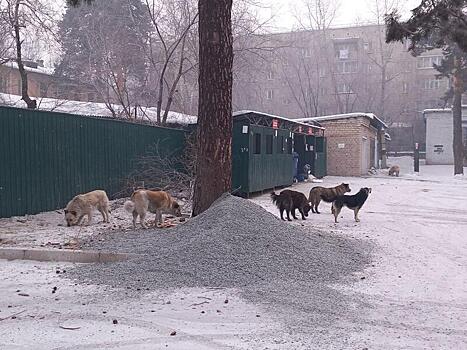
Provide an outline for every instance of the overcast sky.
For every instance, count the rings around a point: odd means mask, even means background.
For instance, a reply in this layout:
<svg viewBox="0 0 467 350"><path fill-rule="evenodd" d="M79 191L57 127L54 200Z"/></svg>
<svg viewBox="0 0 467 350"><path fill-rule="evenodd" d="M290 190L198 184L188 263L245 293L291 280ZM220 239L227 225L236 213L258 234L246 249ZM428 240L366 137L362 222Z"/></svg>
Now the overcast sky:
<svg viewBox="0 0 467 350"><path fill-rule="evenodd" d="M340 26L355 25L358 23L363 23L374 22L374 15L370 9L374 6L375 0L340 0L340 5L338 13L334 23L335 26ZM273 14L273 26L280 31L293 29L297 22L293 14L295 8L302 0L261 0L265 6L270 6L272 10L266 9L260 10L263 18L270 18ZM406 17L410 14L410 10L420 4L421 0L396 0L399 4L400 12ZM382 3L384 0L380 0Z"/></svg>

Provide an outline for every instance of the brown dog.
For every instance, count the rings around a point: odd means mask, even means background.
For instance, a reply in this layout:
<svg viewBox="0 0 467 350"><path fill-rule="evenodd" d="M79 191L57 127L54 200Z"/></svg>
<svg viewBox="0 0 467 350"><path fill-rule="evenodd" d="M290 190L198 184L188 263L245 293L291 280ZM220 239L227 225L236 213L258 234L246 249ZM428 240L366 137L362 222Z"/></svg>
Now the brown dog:
<svg viewBox="0 0 467 350"><path fill-rule="evenodd" d="M327 188L319 186L314 187L310 190L309 199L310 204L312 212L320 214L321 213L317 210L321 200L326 202L331 203L339 196L351 191L349 184L343 183L339 185L331 188Z"/></svg>
<svg viewBox="0 0 467 350"><path fill-rule="evenodd" d="M308 201L306 197L303 193L291 190L284 190L278 195L273 192L271 194L271 198L278 208L280 212L281 219L285 220L283 216L283 212L286 211L288 221L291 221L290 216L290 212L293 218L297 219L295 210L298 209L304 221L308 215L310 208Z"/></svg>
<svg viewBox="0 0 467 350"><path fill-rule="evenodd" d="M395 176L399 177L400 169L400 167L398 165L394 165L390 167L388 174L390 176Z"/></svg>
<svg viewBox="0 0 467 350"><path fill-rule="evenodd" d="M156 214L155 225L162 224L162 213L166 213L181 217L181 207L166 191L162 191L138 190L132 193L130 200L129 200L124 203L124 209L133 215L133 225L136 229L136 222L138 215L140 218L140 223L143 228L148 228L144 221L148 211Z"/></svg>
<svg viewBox="0 0 467 350"><path fill-rule="evenodd" d="M88 218L87 225L91 224L92 218L92 212L95 208L101 213L104 222L109 222L109 200L105 191L101 190L96 190L75 196L67 205L64 211L67 224L69 226L79 225L86 214Z"/></svg>

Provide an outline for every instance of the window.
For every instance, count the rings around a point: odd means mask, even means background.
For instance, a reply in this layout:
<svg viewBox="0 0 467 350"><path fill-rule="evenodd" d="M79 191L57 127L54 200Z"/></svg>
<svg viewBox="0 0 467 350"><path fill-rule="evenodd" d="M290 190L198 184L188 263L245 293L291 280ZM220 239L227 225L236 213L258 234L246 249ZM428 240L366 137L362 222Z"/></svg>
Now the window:
<svg viewBox="0 0 467 350"><path fill-rule="evenodd" d="M325 87L320 87L320 92L321 96L324 96L326 94L326 90Z"/></svg>
<svg viewBox="0 0 467 350"><path fill-rule="evenodd" d="M273 80L274 76L273 71L269 71L267 75L267 80Z"/></svg>
<svg viewBox="0 0 467 350"><path fill-rule="evenodd" d="M273 152L273 135L266 135L266 154L272 154Z"/></svg>
<svg viewBox="0 0 467 350"><path fill-rule="evenodd" d="M304 48L303 50L302 48L302 53L304 57L308 57L308 58L312 56L312 52L311 48Z"/></svg>
<svg viewBox="0 0 467 350"><path fill-rule="evenodd" d="M423 85L423 89L428 90L432 90L439 89L441 84L440 83L441 81L442 80L433 78L434 79L430 79L424 80Z"/></svg>
<svg viewBox="0 0 467 350"><path fill-rule="evenodd" d="M442 60L442 56L421 56L423 57L419 57L417 63L417 68L420 69L428 69L433 68L433 64L440 65Z"/></svg>
<svg viewBox="0 0 467 350"><path fill-rule="evenodd" d="M318 73L320 78L322 78L326 76L326 71L325 67L319 67L319 69Z"/></svg>
<svg viewBox="0 0 467 350"><path fill-rule="evenodd" d="M357 42L353 41L352 42L340 43L336 43L334 44L335 54L338 59L346 60L356 56L358 51L358 49Z"/></svg>
<svg viewBox="0 0 467 350"><path fill-rule="evenodd" d="M6 82L6 78L5 78L2 76L0 76L0 92L6 92L6 88L7 84Z"/></svg>
<svg viewBox="0 0 467 350"><path fill-rule="evenodd" d="M40 90L40 96L42 97L46 97L47 95L48 88L46 83L40 82L39 86Z"/></svg>
<svg viewBox="0 0 467 350"><path fill-rule="evenodd" d="M370 40L369 42L365 42L363 43L363 47L364 51L369 52L373 51L372 50L372 43Z"/></svg>
<svg viewBox="0 0 467 350"><path fill-rule="evenodd" d="M258 133L254 133L254 154L261 154L261 134Z"/></svg>
<svg viewBox="0 0 467 350"><path fill-rule="evenodd" d="M322 137L318 137L317 136L315 145L316 149L315 149L317 153L321 153L324 152L324 138Z"/></svg>
<svg viewBox="0 0 467 350"><path fill-rule="evenodd" d="M353 91L350 85L351 84L345 83L341 83L337 84L337 93L340 94L349 94L353 93Z"/></svg>
<svg viewBox="0 0 467 350"><path fill-rule="evenodd" d="M279 154L283 154L284 152L284 136L278 136L276 140L277 144L277 153Z"/></svg>
<svg viewBox="0 0 467 350"><path fill-rule="evenodd" d="M289 105L291 103L290 99L286 98L283 99L283 104L285 105Z"/></svg>
<svg viewBox="0 0 467 350"><path fill-rule="evenodd" d="M356 61L340 61L342 62L337 62L337 72L340 73L353 73L357 72L358 64L358 62Z"/></svg>
<svg viewBox="0 0 467 350"><path fill-rule="evenodd" d="M272 100L273 98L273 90L270 89L266 91L266 99L268 100Z"/></svg>
<svg viewBox="0 0 467 350"><path fill-rule="evenodd" d="M287 147L287 152L288 154L292 154L293 143L293 139L289 137L286 139Z"/></svg>
<svg viewBox="0 0 467 350"><path fill-rule="evenodd" d="M406 82L402 82L402 92L403 94L407 94L408 92L408 83Z"/></svg>

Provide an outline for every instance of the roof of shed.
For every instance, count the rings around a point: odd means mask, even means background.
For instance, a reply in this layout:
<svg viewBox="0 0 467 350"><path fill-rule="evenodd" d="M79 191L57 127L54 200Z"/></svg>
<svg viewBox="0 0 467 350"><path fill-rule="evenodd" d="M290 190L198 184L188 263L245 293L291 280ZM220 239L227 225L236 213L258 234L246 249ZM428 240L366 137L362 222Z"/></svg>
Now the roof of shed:
<svg viewBox="0 0 467 350"><path fill-rule="evenodd" d="M372 113L363 113L357 112L355 113L339 114L315 117L301 118L297 119L298 121L305 122L313 121L314 122L319 122L337 120L353 118L360 117L365 117L373 121L378 125L387 128L388 126L385 122Z"/></svg>
<svg viewBox="0 0 467 350"><path fill-rule="evenodd" d="M323 129L326 129L319 125L319 123L317 120L313 125L306 123L305 123L299 119L292 119L279 116L262 112L251 110L241 110L233 113L233 118L239 117L243 115L250 114L255 114L276 119L282 120L293 123L308 127L311 127L325 130Z"/></svg>

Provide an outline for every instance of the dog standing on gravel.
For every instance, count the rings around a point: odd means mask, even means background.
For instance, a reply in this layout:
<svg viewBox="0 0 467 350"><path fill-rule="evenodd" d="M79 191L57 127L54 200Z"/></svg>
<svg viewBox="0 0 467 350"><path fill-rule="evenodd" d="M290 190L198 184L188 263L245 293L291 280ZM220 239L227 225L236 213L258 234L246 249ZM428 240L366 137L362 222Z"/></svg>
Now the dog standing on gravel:
<svg viewBox="0 0 467 350"><path fill-rule="evenodd" d="M93 191L75 196L67 205L64 211L65 213L65 218L68 226L79 225L86 214L88 218L87 225L90 225L92 221L92 210L97 209L102 215L103 221L109 223L109 200L105 191L101 190L95 190Z"/></svg>
<svg viewBox="0 0 467 350"><path fill-rule="evenodd" d="M359 211L366 201L368 197L371 192L371 188L364 187L366 188L361 188L359 192L354 195L346 195L338 196L333 203L332 206L335 222L336 223L338 222L337 219L341 211L342 207L346 206L354 211L354 217L356 222L360 222L358 215Z"/></svg>
<svg viewBox="0 0 467 350"><path fill-rule="evenodd" d="M163 191L140 190L136 190L131 196L130 200L126 201L124 204L124 209L133 215L133 227L136 228L136 222L138 215L140 218L140 223L143 228L148 228L144 220L148 211L156 214L155 225L162 224L162 213L166 213L181 217L181 207L167 192Z"/></svg>
<svg viewBox="0 0 467 350"><path fill-rule="evenodd" d="M388 174L390 176L394 176L399 177L400 169L400 167L398 165L394 165L390 167Z"/></svg>
<svg viewBox="0 0 467 350"><path fill-rule="evenodd" d="M283 212L286 211L287 219L288 221L292 221L290 218L290 212L293 218L297 219L296 215L295 210L298 209L301 215L303 220L305 220L311 208L308 203L306 196L302 193L297 191L289 190L284 190L278 195L273 192L272 191L271 196L273 202L278 208L280 212L281 219L285 220L283 216Z"/></svg>
<svg viewBox="0 0 467 350"><path fill-rule="evenodd" d="M339 196L351 191L349 184L342 183L339 185L331 188L327 188L320 186L313 187L310 191L309 196L309 200L311 207L312 212L319 214L321 213L317 210L321 200L326 202L331 203Z"/></svg>

